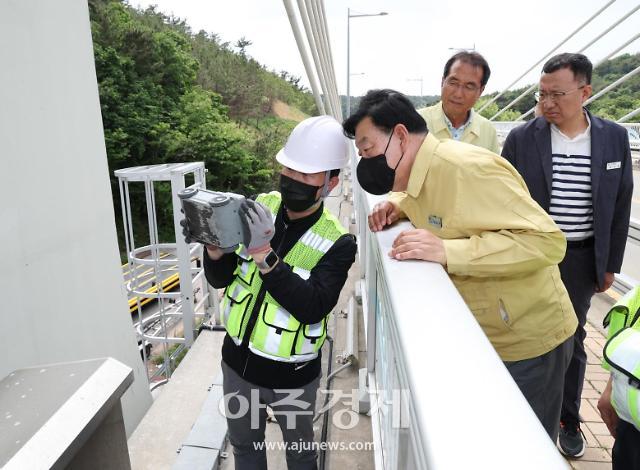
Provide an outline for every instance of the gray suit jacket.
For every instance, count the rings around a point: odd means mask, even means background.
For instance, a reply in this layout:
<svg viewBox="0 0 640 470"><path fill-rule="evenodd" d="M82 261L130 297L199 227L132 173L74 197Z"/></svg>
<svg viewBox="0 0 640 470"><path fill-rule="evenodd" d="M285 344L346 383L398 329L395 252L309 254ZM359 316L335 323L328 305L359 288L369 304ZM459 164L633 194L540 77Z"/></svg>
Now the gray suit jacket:
<svg viewBox="0 0 640 470"><path fill-rule="evenodd" d="M599 118L588 112L591 123L591 179L594 216L595 268L598 281L602 287L605 272L620 272L628 233L633 184L632 164L628 136L625 128L613 122ZM519 171L526 183L532 196L545 211L549 211L552 181L552 159L550 125L542 116L512 130L507 137L501 154Z"/></svg>

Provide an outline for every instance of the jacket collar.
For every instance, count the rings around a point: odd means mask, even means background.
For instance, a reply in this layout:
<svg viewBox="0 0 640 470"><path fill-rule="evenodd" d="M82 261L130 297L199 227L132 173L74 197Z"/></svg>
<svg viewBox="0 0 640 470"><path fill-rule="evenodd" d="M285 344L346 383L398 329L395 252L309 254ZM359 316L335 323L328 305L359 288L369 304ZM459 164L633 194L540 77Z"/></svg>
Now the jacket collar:
<svg viewBox="0 0 640 470"><path fill-rule="evenodd" d="M435 134L437 134L444 130L447 130L448 127L445 119L446 119L442 105L442 103L440 100L435 106L437 110L438 119L434 119L432 123L432 128L428 129L430 133L432 132Z"/></svg>
<svg viewBox="0 0 640 470"><path fill-rule="evenodd" d="M550 124L542 117L536 118L534 123L535 127L534 136L535 139L539 157L540 157L548 193L551 194L552 182L552 152L551 145Z"/></svg>
<svg viewBox="0 0 640 470"><path fill-rule="evenodd" d="M302 218L290 220L283 204L281 203L276 218L281 220L288 227L296 231L305 231L313 226L320 218L324 209L324 200L316 211Z"/></svg>
<svg viewBox="0 0 640 470"><path fill-rule="evenodd" d="M594 116L587 110L586 111L591 123L591 172L592 200L594 204L596 200L599 188L599 184L602 171L605 149L605 143L604 128L602 120Z"/></svg>
<svg viewBox="0 0 640 470"><path fill-rule="evenodd" d="M480 125L480 121L477 117L476 115L476 111L472 108L471 107L469 119L470 121L468 127L468 132L472 133L473 134L477 137L479 137L481 133Z"/></svg>
<svg viewBox="0 0 640 470"><path fill-rule="evenodd" d="M604 128L602 121L585 109L591 124L591 173L592 199L595 204L600 182L601 170L605 149ZM551 194L552 178L552 158L551 137L550 124L543 117L539 117L534 121L535 128L534 135L544 174L547 185L548 193Z"/></svg>
<svg viewBox="0 0 640 470"><path fill-rule="evenodd" d="M420 192L422 188L435 153L439 143L438 139L429 133L428 132L416 156L411 170L406 192L412 197L416 198Z"/></svg>
<svg viewBox="0 0 640 470"><path fill-rule="evenodd" d="M440 119L435 120L433 124L434 128L428 130L433 130L434 134L437 134L443 130L449 131L450 120L446 115L443 108L442 101L436 104L439 113ZM481 133L479 118L477 120L476 112L472 107L469 112L469 117L465 123L467 127L464 130L463 134L470 133L478 137Z"/></svg>

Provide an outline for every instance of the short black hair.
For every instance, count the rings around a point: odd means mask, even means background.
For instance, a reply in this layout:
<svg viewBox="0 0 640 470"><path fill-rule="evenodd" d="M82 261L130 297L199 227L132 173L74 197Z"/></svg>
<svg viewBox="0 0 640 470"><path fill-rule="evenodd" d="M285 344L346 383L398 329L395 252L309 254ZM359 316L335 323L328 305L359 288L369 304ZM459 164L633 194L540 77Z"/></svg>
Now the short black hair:
<svg viewBox="0 0 640 470"><path fill-rule="evenodd" d="M577 53L561 53L550 58L544 65L542 69L543 73L551 73L564 68L569 68L577 81L584 81L587 85L591 84L593 66L590 60L585 55Z"/></svg>
<svg viewBox="0 0 640 470"><path fill-rule="evenodd" d="M447 61L445 65L442 79L444 80L448 77L451 68L457 60L475 67L482 67L483 75L481 81L481 86L484 87L487 83L491 74L491 71L487 61L482 55L474 51L462 51L455 54Z"/></svg>
<svg viewBox="0 0 640 470"><path fill-rule="evenodd" d="M334 169L330 170L330 178L339 176L340 172L340 169Z"/></svg>
<svg viewBox="0 0 640 470"><path fill-rule="evenodd" d="M388 89L374 89L367 92L360 102L357 110L343 122L343 127L345 135L349 138L355 138L355 128L364 118L369 117L375 126L389 133L397 124L403 124L410 133L424 133L428 131L426 123L424 119L416 110L414 106L408 98L403 94L394 90Z"/></svg>

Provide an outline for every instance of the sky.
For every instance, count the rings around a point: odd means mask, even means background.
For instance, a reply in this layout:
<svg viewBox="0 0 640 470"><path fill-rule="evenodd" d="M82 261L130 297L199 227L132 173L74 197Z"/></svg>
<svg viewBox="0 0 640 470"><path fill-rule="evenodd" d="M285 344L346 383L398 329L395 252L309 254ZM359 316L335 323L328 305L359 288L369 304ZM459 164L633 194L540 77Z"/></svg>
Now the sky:
<svg viewBox="0 0 640 470"><path fill-rule="evenodd" d="M339 94L346 94L347 46L347 12L373 14L387 11L387 16L350 18L351 75L351 95L358 96L373 88L392 88L410 95L439 95L444 62L459 48L474 48L489 61L492 73L484 93L503 90L540 60L547 56L556 46L611 0L539 0L533 1L511 0L463 0L434 2L425 0L324 0ZM194 32L205 30L233 44L243 36L252 42L246 53L270 69L283 70L302 78L302 84L309 85L283 2L278 0L129 0L129 5L144 8L155 4L158 11L184 19ZM555 52L577 52L614 23L640 4L639 0L616 0ZM595 64L640 32L640 9L584 52ZM513 86L520 87L537 81L543 61ZM640 53L640 38L619 52Z"/></svg>

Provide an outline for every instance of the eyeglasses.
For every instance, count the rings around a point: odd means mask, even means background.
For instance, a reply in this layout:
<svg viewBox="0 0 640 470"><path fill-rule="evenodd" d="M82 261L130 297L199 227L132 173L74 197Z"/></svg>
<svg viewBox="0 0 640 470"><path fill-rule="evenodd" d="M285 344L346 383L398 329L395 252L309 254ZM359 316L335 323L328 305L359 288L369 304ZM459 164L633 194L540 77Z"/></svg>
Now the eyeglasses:
<svg viewBox="0 0 640 470"><path fill-rule="evenodd" d="M446 86L452 89L456 89L461 88L465 92L472 93L477 92L480 88L479 86L473 83L467 83L463 84L455 79L446 78L444 82Z"/></svg>
<svg viewBox="0 0 640 470"><path fill-rule="evenodd" d="M569 94L579 90L585 87L585 84L573 90L567 91L548 92L550 93L542 92L535 92L534 95L535 99L538 103L542 103L546 100L550 100L552 102L556 102L561 99L565 96Z"/></svg>

